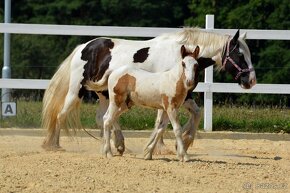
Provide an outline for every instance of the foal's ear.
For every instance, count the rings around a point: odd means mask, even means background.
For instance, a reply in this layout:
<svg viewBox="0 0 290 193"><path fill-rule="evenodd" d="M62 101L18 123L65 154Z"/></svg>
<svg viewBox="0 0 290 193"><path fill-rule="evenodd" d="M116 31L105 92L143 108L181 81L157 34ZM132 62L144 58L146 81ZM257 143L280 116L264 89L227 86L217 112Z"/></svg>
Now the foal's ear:
<svg viewBox="0 0 290 193"><path fill-rule="evenodd" d="M200 50L199 46L197 45L193 53L193 57L196 59L197 59L199 54Z"/></svg>
<svg viewBox="0 0 290 193"><path fill-rule="evenodd" d="M240 29L238 29L238 30L234 36L232 40L234 44L236 44L238 40L239 36Z"/></svg>
<svg viewBox="0 0 290 193"><path fill-rule="evenodd" d="M188 54L186 51L186 49L184 45L181 46L181 51L182 59L186 57Z"/></svg>

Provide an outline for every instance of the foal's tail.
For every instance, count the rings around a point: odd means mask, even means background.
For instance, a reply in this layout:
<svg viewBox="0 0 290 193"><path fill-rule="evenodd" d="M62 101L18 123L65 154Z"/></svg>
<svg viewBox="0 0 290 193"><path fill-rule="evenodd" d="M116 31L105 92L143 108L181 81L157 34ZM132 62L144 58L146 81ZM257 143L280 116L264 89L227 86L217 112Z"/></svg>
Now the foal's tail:
<svg viewBox="0 0 290 193"><path fill-rule="evenodd" d="M98 91L102 91L107 89L107 83L109 75L112 73L112 72L113 71L108 69L104 74L102 78L102 79L99 80L95 82L93 81L87 81L85 87L86 85L86 89L89 90Z"/></svg>
<svg viewBox="0 0 290 193"><path fill-rule="evenodd" d="M43 147L59 146L59 138L58 134L56 130L57 121L57 117L63 108L65 99L68 92L70 79L70 68L72 59L79 47L76 47L72 53L64 60L57 71L52 78L47 89L46 89L43 100L42 121L42 126L47 132L47 136L43 144ZM73 116L78 116L77 113L72 113L78 111L79 107L80 101L76 101L73 105L71 109L73 112L70 114ZM79 118L76 118L75 121L80 123Z"/></svg>

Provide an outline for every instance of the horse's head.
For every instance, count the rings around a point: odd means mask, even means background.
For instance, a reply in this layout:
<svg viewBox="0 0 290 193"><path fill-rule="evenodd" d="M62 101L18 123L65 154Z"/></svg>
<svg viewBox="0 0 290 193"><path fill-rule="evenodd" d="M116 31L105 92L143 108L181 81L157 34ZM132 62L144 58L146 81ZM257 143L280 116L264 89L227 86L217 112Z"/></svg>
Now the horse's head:
<svg viewBox="0 0 290 193"><path fill-rule="evenodd" d="M184 70L186 84L188 88L194 87L196 75L198 70L198 63L196 59L198 58L199 53L200 49L197 45L193 53L186 50L186 49L183 44L181 48L182 63L181 63Z"/></svg>
<svg viewBox="0 0 290 193"><path fill-rule="evenodd" d="M237 80L241 87L245 89L249 89L256 84L256 77L254 69L251 60L251 56L250 51L245 41L245 37L246 35L245 33L240 36L239 35L239 30L238 30L233 38L228 40L228 41L225 47L222 57L222 62L223 66L225 69L227 71Z"/></svg>

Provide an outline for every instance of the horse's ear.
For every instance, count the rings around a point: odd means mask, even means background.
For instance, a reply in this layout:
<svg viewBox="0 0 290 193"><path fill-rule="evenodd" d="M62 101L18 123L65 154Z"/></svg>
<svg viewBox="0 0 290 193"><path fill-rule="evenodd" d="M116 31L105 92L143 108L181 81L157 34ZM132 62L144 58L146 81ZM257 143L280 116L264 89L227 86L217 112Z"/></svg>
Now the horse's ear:
<svg viewBox="0 0 290 193"><path fill-rule="evenodd" d="M193 54L195 59L197 59L199 54L200 50L199 46L197 45L195 49Z"/></svg>
<svg viewBox="0 0 290 193"><path fill-rule="evenodd" d="M238 28L238 30L234 36L233 39L232 39L234 44L236 44L238 40L239 36L239 34L240 30Z"/></svg>
<svg viewBox="0 0 290 193"><path fill-rule="evenodd" d="M186 49L184 45L182 45L181 48L181 52L182 58L186 57L187 55Z"/></svg>

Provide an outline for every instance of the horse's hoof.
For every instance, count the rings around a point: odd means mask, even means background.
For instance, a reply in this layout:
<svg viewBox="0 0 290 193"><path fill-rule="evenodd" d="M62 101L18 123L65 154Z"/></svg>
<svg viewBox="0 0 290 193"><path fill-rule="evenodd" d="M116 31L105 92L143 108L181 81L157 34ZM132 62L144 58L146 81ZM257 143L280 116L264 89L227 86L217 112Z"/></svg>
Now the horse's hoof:
<svg viewBox="0 0 290 193"><path fill-rule="evenodd" d="M43 144L42 147L44 149L47 151L65 151L65 149L58 145L51 145Z"/></svg>
<svg viewBox="0 0 290 193"><path fill-rule="evenodd" d="M144 155L144 160L152 160L152 154L146 154L148 155Z"/></svg>
<svg viewBox="0 0 290 193"><path fill-rule="evenodd" d="M184 135L182 136L183 140L184 146L185 151L187 151L189 147L193 144L194 138L190 135Z"/></svg>
<svg viewBox="0 0 290 193"><path fill-rule="evenodd" d="M122 146L119 146L117 149L118 152L120 156L122 156L125 150L126 149Z"/></svg>

